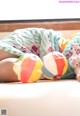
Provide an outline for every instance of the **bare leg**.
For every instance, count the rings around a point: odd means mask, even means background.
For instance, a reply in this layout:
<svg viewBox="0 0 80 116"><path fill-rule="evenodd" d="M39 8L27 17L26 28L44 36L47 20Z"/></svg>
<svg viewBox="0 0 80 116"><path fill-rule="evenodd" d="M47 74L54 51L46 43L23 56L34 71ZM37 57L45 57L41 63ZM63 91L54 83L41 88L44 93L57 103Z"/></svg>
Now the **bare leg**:
<svg viewBox="0 0 80 116"><path fill-rule="evenodd" d="M17 59L18 56L8 53L4 51L0 50L0 81L9 82L14 81L18 81L17 76L14 72L13 69L13 64Z"/></svg>
<svg viewBox="0 0 80 116"><path fill-rule="evenodd" d="M80 67L78 67L76 68L75 69L76 78L79 82L80 80Z"/></svg>
<svg viewBox="0 0 80 116"><path fill-rule="evenodd" d="M13 63L18 59L16 58L7 58L9 59L5 59L1 61L0 62L0 81L5 82L11 82L18 81L17 76L14 72L13 70L13 66L14 64Z"/></svg>
<svg viewBox="0 0 80 116"><path fill-rule="evenodd" d="M17 58L19 56L12 54L11 54L7 52L0 50L0 61L7 58Z"/></svg>

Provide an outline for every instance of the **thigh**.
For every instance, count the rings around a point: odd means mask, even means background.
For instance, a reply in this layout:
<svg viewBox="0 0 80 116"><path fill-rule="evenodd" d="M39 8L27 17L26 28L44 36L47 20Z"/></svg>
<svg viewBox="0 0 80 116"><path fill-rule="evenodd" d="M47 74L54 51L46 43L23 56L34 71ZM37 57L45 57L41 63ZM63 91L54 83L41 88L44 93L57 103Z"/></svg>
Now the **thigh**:
<svg viewBox="0 0 80 116"><path fill-rule="evenodd" d="M2 50L0 50L0 61L7 58L13 58L11 57L16 58L18 57L18 56L7 52Z"/></svg>

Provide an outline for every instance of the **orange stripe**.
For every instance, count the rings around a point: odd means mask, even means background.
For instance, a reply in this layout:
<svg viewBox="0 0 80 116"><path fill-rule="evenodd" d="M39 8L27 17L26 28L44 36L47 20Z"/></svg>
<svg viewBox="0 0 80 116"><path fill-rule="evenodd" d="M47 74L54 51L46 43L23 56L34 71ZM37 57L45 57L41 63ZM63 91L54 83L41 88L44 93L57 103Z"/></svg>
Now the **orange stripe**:
<svg viewBox="0 0 80 116"><path fill-rule="evenodd" d="M58 75L56 76L61 76L62 75L65 64L65 61L63 57L61 56L63 55L58 54L60 55L55 55L53 54L55 62L56 62L57 69L58 71Z"/></svg>
<svg viewBox="0 0 80 116"><path fill-rule="evenodd" d="M28 80L34 68L35 64L36 61L32 60L29 58L25 59L24 59L22 64L21 65L21 81L24 82L28 82Z"/></svg>

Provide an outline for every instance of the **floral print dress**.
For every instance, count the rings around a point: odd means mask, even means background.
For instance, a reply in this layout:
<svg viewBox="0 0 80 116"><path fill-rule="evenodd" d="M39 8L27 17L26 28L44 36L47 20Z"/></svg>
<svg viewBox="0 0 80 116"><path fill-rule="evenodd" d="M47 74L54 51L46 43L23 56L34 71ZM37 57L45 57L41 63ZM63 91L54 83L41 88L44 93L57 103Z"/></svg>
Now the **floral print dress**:
<svg viewBox="0 0 80 116"><path fill-rule="evenodd" d="M64 76L65 78L69 78L73 77L71 78L75 77L74 70L74 68L79 67L80 67L80 33L76 33L78 34L74 34L76 35L74 36L73 37L69 39L69 41L66 45L63 51L63 53L66 57L68 61L68 65L69 65L68 69L65 75Z"/></svg>
<svg viewBox="0 0 80 116"><path fill-rule="evenodd" d="M59 45L59 41L62 37L62 34L59 32L53 31L55 30L40 28L27 28L23 29L18 29L13 32L9 35L1 40L0 41L0 49L3 49L1 50L6 51L12 54L15 54L19 56L24 55L22 54L30 52L33 53L37 55L41 58L45 55L49 53L49 52L56 51L61 51L61 47Z"/></svg>

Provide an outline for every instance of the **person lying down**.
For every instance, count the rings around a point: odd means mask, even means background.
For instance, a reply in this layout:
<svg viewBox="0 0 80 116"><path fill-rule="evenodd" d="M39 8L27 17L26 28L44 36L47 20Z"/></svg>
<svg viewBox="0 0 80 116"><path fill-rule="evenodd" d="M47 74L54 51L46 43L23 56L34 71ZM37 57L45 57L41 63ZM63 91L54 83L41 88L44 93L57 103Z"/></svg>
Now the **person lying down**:
<svg viewBox="0 0 80 116"><path fill-rule="evenodd" d="M55 55L55 51L61 53L67 59L68 65L67 72L66 70L65 74L60 77L59 78L59 79L63 79L76 78L78 80L80 80L80 33L78 33L73 37L69 39L65 39L62 34L61 32L55 31L51 29L39 28L25 28L21 29L18 29L14 31L6 37L0 40L0 81L3 82L10 82L19 81L18 77L14 70L13 69L14 63L18 61L18 58L19 60L21 56L32 54L39 57L43 63L43 57L49 55L47 54L54 53ZM28 70L29 68L30 64L29 66L28 64ZM58 65L60 65L59 63Z"/></svg>

